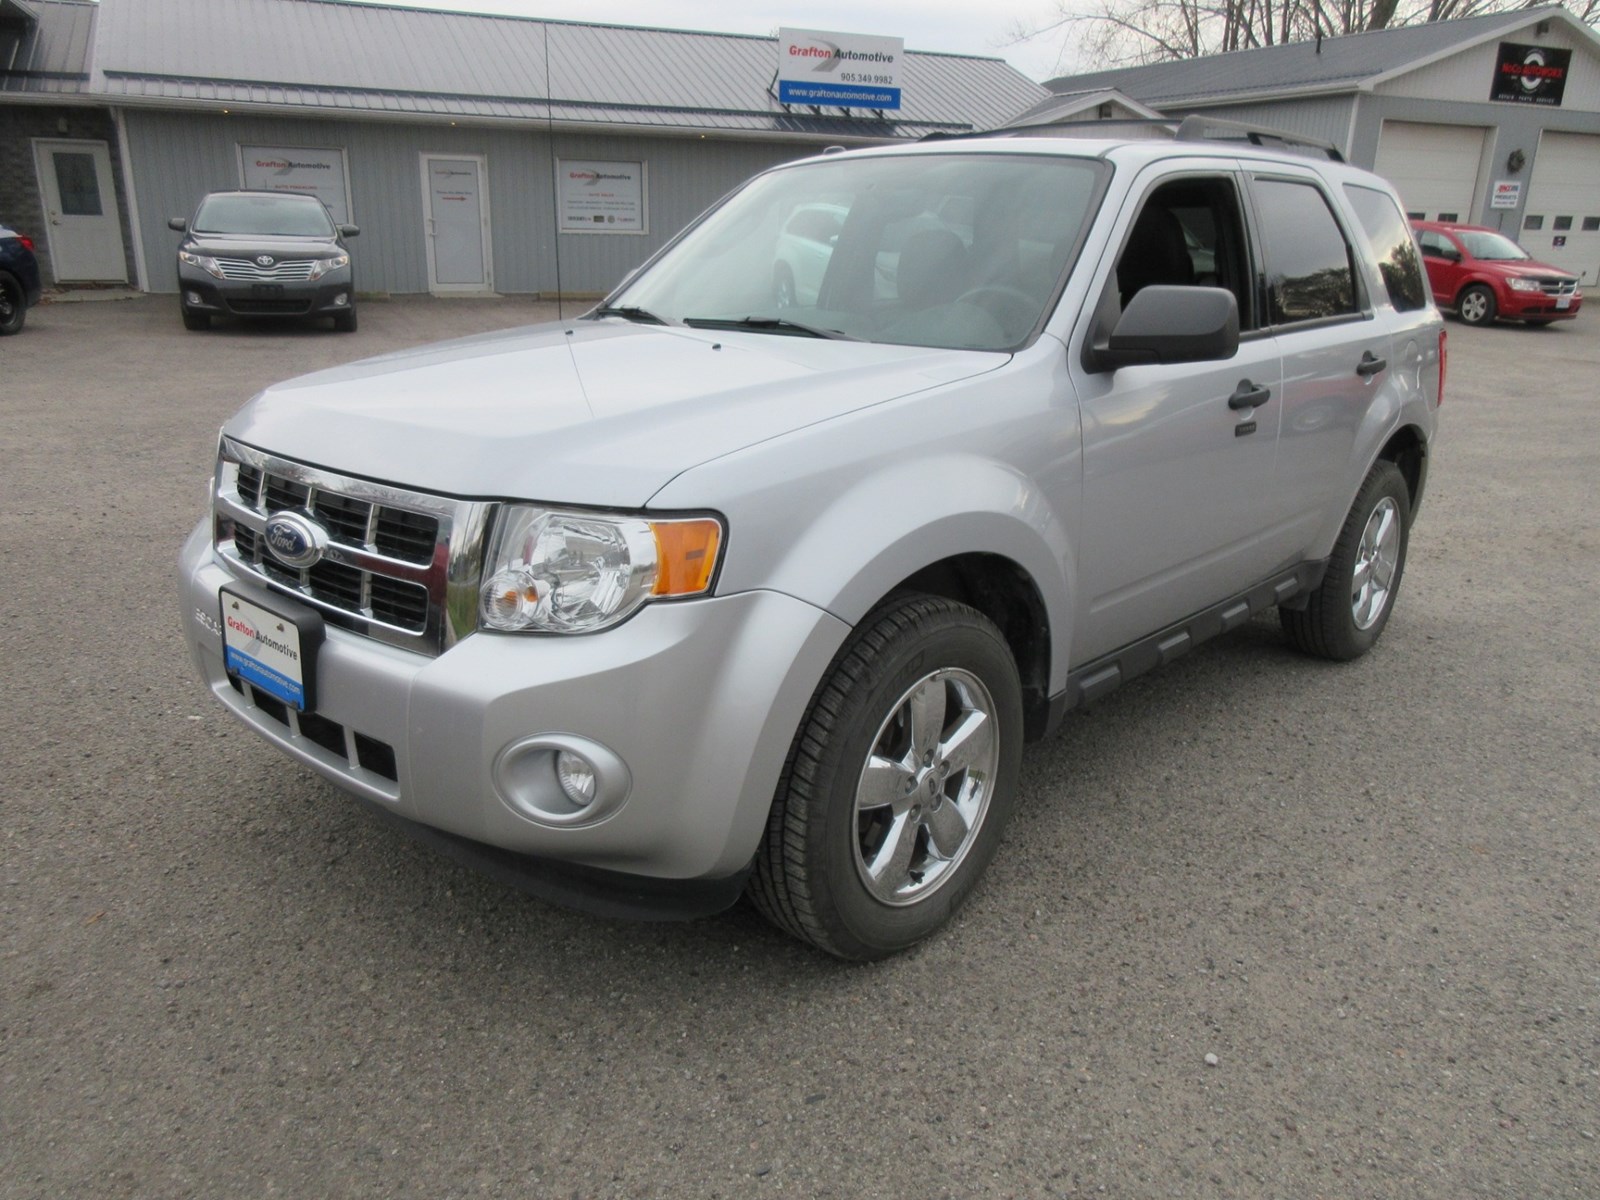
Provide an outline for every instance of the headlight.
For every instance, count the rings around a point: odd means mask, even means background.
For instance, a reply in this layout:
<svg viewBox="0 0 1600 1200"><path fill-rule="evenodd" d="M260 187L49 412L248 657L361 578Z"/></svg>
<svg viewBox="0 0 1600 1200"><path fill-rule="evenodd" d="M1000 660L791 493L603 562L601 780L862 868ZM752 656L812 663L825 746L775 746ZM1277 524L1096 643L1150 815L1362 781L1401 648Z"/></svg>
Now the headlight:
<svg viewBox="0 0 1600 1200"><path fill-rule="evenodd" d="M347 254L341 254L329 258L315 260L308 278L314 280L331 271L347 266L351 257Z"/></svg>
<svg viewBox="0 0 1600 1200"><path fill-rule="evenodd" d="M597 631L624 620L650 599L695 596L710 590L722 542L722 525L716 518L659 519L543 510L510 504L501 510L490 546L480 598L480 628L518 632L577 633Z"/></svg>
<svg viewBox="0 0 1600 1200"><path fill-rule="evenodd" d="M1543 290L1543 284L1535 279L1514 277L1508 280L1511 290L1519 292L1538 292Z"/></svg>
<svg viewBox="0 0 1600 1200"><path fill-rule="evenodd" d="M216 258L198 255L187 251L179 250L179 258L183 263L200 268L218 279L226 278Z"/></svg>

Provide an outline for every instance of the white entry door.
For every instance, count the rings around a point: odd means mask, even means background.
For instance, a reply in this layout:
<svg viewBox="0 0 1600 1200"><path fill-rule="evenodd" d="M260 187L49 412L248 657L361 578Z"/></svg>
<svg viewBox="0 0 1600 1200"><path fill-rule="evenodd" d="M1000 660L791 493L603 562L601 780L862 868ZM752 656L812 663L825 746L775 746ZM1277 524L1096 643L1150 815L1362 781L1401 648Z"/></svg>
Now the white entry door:
<svg viewBox="0 0 1600 1200"><path fill-rule="evenodd" d="M38 139L34 141L35 160L46 209L46 234L54 279L58 282L127 282L125 250L116 202L107 143L96 141Z"/></svg>
<svg viewBox="0 0 1600 1200"><path fill-rule="evenodd" d="M422 165L427 259L432 292L489 292L493 288L489 231L489 211L486 181L486 160L480 156L451 156L423 154Z"/></svg>

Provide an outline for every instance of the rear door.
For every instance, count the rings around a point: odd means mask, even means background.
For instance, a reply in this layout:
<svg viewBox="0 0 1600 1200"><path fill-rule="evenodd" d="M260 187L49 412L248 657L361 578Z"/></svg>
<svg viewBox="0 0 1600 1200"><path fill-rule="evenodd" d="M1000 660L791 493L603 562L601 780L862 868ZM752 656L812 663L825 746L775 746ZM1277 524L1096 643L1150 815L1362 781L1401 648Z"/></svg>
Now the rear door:
<svg viewBox="0 0 1600 1200"><path fill-rule="evenodd" d="M1341 519L1360 481L1350 481L1358 440L1372 408L1381 402L1393 404L1390 388L1397 366L1391 338L1392 310L1375 302L1357 237L1331 187L1314 173L1275 164L1250 173L1251 201L1260 235L1262 305L1282 359L1281 428L1263 539L1274 565L1287 565L1328 552L1319 544L1332 514Z"/></svg>

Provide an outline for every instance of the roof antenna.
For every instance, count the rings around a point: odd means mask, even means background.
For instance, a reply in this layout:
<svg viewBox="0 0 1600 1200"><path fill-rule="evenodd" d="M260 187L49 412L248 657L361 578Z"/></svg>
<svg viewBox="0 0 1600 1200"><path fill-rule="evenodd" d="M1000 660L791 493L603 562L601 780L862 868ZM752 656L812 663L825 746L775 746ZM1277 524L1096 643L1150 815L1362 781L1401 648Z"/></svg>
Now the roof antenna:
<svg viewBox="0 0 1600 1200"><path fill-rule="evenodd" d="M543 41L547 118L547 143L549 156L552 187L552 215L558 320L564 322L563 292L560 256L560 201L561 191L554 142L553 109L553 81L550 68L550 24L547 20L543 25Z"/></svg>

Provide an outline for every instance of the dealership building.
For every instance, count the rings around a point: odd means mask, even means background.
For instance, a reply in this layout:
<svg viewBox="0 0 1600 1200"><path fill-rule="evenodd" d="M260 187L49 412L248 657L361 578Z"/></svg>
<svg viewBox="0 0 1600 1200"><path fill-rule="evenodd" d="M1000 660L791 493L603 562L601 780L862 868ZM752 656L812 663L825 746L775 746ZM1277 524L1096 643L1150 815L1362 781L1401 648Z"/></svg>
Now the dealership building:
<svg viewBox="0 0 1600 1200"><path fill-rule="evenodd" d="M1600 37L1561 7L1552 5L1499 14L1228 53L1204 58L1066 77L1048 82L1052 96L1017 120L1032 123L1083 112L1085 100L1119 94L1170 117L1199 114L1271 127L1332 143L1350 160L1392 180L1413 217L1487 224L1513 236L1538 257L1576 272L1590 285L1600 280Z"/></svg>
<svg viewBox="0 0 1600 1200"><path fill-rule="evenodd" d="M338 221L358 224L358 287L379 292L594 294L607 290L716 198L758 170L834 146L874 145L997 126L1049 94L997 58L904 51L900 39L791 30L766 38L467 14L316 0L0 0L0 221L35 237L48 283L125 283L154 292L176 292L174 216L188 216L204 192L244 186L311 192L326 201Z"/></svg>

